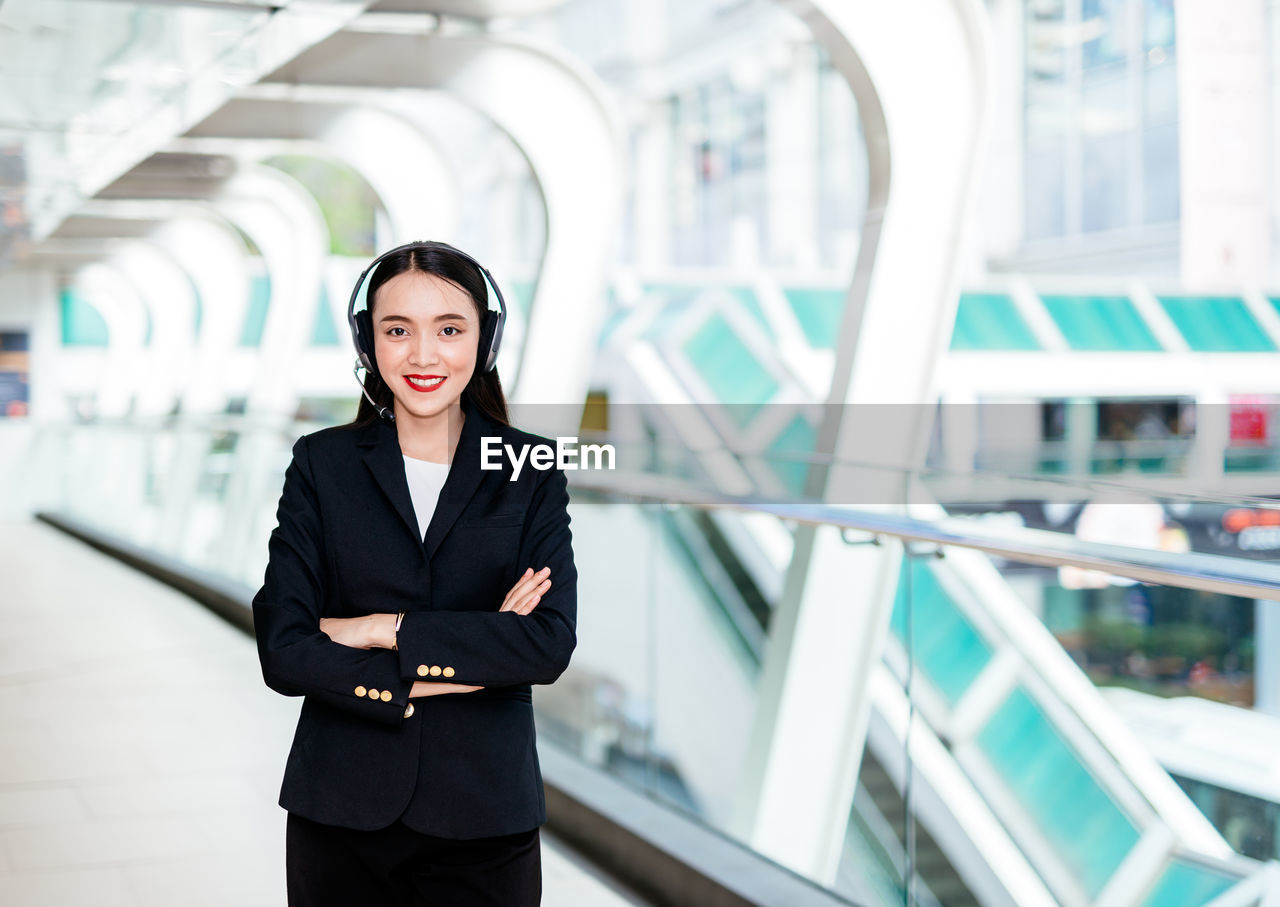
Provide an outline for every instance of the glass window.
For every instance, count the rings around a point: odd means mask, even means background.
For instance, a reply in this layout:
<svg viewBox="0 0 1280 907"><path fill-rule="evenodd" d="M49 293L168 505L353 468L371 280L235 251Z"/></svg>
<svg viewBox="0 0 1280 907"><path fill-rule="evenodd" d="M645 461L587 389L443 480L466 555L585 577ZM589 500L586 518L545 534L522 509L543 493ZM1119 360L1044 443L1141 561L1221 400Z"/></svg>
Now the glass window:
<svg viewBox="0 0 1280 907"><path fill-rule="evenodd" d="M1124 61L1128 56L1130 0L1082 0L1080 32L1082 38L1083 64L1086 69Z"/></svg>
<svg viewBox="0 0 1280 907"><path fill-rule="evenodd" d="M1068 869L1091 897L1096 897L1139 839L1139 832L1023 687L1016 687L976 738L980 748L1004 783Z"/></svg>
<svg viewBox="0 0 1280 907"><path fill-rule="evenodd" d="M1172 0L1065 0L1028 5L1026 17L1025 108L1025 230L1027 240L1041 240L1176 221L1180 211L1176 56Z"/></svg>
<svg viewBox="0 0 1280 907"><path fill-rule="evenodd" d="M1143 137L1143 160L1145 173L1143 207L1143 223L1152 224L1176 221L1180 214L1180 187L1178 127L1175 123L1146 130Z"/></svg>
<svg viewBox="0 0 1280 907"><path fill-rule="evenodd" d="M1121 228L1128 224L1128 209L1129 177L1127 154L1128 143L1124 134L1084 141L1082 149L1083 166L1082 179L1082 216L1081 227L1084 232Z"/></svg>
<svg viewBox="0 0 1280 907"><path fill-rule="evenodd" d="M1064 188L1066 168L1066 150L1061 141L1046 141L1029 148L1026 163L1026 198L1027 208L1026 231L1028 239L1042 239L1060 236L1067 232Z"/></svg>

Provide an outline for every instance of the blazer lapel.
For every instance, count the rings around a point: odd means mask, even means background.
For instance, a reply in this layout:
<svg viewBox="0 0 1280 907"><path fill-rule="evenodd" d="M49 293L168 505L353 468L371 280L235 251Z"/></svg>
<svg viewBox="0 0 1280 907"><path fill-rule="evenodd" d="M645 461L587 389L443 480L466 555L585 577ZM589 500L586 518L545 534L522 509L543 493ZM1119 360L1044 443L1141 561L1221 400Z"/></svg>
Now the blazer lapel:
<svg viewBox="0 0 1280 907"><path fill-rule="evenodd" d="M389 501L415 539L421 542L421 536L408 487L404 464L394 423L380 417L364 428L359 444L368 448L362 458Z"/></svg>
<svg viewBox="0 0 1280 907"><path fill-rule="evenodd" d="M364 428L358 443L367 448L363 458L366 465L407 528L422 545L425 555L430 558L474 494L482 478L480 467L480 438L492 432L494 425L463 396L462 403L465 419L454 457L423 541L421 536L408 487L403 457L394 423L380 418Z"/></svg>
<svg viewBox="0 0 1280 907"><path fill-rule="evenodd" d="M481 437L493 433L493 425L464 395L462 402L465 419L457 447L426 534L425 545L428 558L432 556L443 539L471 499L478 487L482 477L480 467Z"/></svg>

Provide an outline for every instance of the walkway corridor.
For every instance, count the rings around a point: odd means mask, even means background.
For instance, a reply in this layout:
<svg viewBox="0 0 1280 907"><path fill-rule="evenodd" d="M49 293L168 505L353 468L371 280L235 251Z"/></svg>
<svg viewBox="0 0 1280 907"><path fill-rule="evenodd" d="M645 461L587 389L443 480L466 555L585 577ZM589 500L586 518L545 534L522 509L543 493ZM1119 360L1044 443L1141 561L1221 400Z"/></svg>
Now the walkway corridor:
<svg viewBox="0 0 1280 907"><path fill-rule="evenodd" d="M300 701L279 696L263 686L253 641L189 599L39 522L0 522L0 903L11 907L77 905L147 907L284 906L284 812L275 802ZM623 892L543 827L544 904L548 907L610 907L645 903Z"/></svg>

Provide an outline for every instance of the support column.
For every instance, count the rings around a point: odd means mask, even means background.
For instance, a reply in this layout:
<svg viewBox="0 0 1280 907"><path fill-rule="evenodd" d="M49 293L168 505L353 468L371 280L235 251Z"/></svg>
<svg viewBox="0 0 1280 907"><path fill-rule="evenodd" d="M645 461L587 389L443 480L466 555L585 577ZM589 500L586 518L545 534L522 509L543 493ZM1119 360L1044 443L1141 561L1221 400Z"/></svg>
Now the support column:
<svg viewBox="0 0 1280 907"><path fill-rule="evenodd" d="M818 453L832 453L837 460L873 460L891 468L910 469L923 463L932 421L936 365L946 349L957 303L961 233L973 201L988 108L986 12L977 0L921 0L911 5L862 0L810 0L785 4L805 20L854 90L868 145L869 203L858 262L837 341L835 376L819 437ZM833 529L802 530L768 642L737 823L739 833L764 854L821 883L832 884L839 864L869 719L869 682L884 646L901 557L897 545L848 547ZM880 474L873 486L861 470L842 467L814 474L808 487L830 503L901 507L906 483Z"/></svg>

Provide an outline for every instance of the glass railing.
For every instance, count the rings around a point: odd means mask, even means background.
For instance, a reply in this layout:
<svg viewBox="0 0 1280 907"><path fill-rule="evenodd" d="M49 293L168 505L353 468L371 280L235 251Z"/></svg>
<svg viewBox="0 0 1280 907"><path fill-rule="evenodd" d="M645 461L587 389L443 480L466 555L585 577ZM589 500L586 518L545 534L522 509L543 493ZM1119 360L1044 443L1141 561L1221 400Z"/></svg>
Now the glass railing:
<svg viewBox="0 0 1280 907"><path fill-rule="evenodd" d="M1112 685L1254 705L1259 610L1280 598L1280 570L1257 560L1120 544L1004 518L1000 507L952 512L929 493L931 480L1008 491L1018 477L943 475L864 466L872 494L858 506L831 506L792 492L785 477L796 456L639 442L627 446L619 439L619 470L571 473L574 544L579 573L579 645L569 672L535 694L540 734L661 801L750 846L771 838L755 821L772 746L758 731L776 704L790 639L778 635L798 606L792 564L803 532L836 532L842 546L887 570L886 597L867 596L853 572L844 585L822 590L847 607L881 609L884 646L868 670L866 727L852 738L852 782L830 796L847 799L847 824L812 864L781 861L855 903L1201 905L1256 876L1264 860L1280 856L1280 835L1240 834L1231 814L1206 817L1184 791L1192 782L1222 786L1223 778L1171 777L1132 721L1120 717L1101 688ZM35 451L51 481L41 506L148 549L253 588L260 584L280 489L294 439L316 424L270 425L229 417L196 426L86 424L45 429ZM1056 482L1042 498L1089 500L1119 487ZM1268 499L1206 499L1182 494L1177 504L1270 511ZM800 459L802 481L816 461Z"/></svg>

